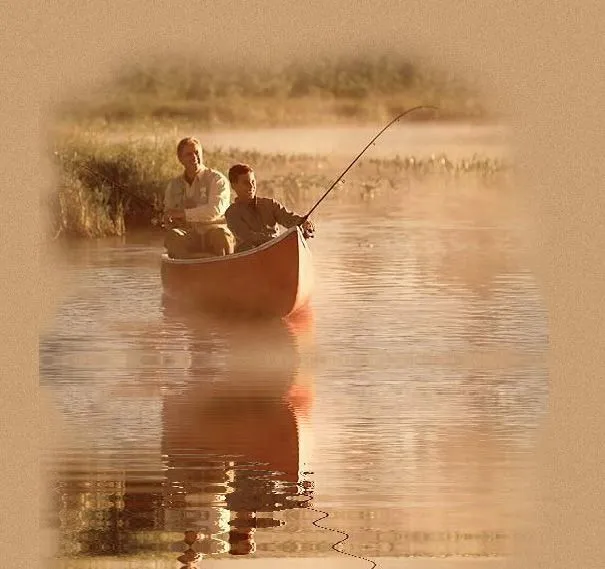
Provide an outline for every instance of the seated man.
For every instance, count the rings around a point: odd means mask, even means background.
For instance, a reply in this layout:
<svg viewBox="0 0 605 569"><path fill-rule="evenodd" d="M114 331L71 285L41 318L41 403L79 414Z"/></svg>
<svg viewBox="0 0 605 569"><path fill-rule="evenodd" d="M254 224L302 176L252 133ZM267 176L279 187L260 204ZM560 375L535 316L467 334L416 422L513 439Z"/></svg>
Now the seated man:
<svg viewBox="0 0 605 569"><path fill-rule="evenodd" d="M255 174L251 167L245 164L236 164L230 168L228 175L231 185L237 196L236 200L230 205L225 214L228 227L235 237L236 241L235 252L242 252L258 246L278 236L278 224L286 228L301 224L304 218L290 211L274 199L257 196ZM312 236L315 229L313 223L307 219L301 226L306 236Z"/></svg>
<svg viewBox="0 0 605 569"><path fill-rule="evenodd" d="M169 230L164 243L170 256L184 258L208 255L225 255L233 252L234 238L225 223L224 214L231 201L230 184L226 177L218 171L208 168L203 164L201 143L196 139L189 137L181 140L177 146L177 156L184 169L183 173L170 181L165 192L164 204L165 220Z"/></svg>

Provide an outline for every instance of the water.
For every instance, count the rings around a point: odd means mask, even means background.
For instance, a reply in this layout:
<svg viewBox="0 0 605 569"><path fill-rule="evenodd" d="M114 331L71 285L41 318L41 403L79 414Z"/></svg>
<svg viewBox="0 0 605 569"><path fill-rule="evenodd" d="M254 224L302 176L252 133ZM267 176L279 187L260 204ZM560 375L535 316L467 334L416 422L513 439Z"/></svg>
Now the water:
<svg viewBox="0 0 605 569"><path fill-rule="evenodd" d="M507 151L507 130L501 126L493 125L478 126L463 123L455 124L415 124L403 120L383 133L372 149L372 157L391 158L397 155L429 156L433 154L446 153L450 159L467 158L476 153L483 155L505 155ZM246 130L200 133L200 138L204 140L206 145L224 147L233 146L233 140L237 142L236 146L267 153L278 152L289 154L310 153L324 155L328 154L353 158L378 132L381 127L338 126L303 128L298 127L265 129L252 131Z"/></svg>
<svg viewBox="0 0 605 569"><path fill-rule="evenodd" d="M162 305L158 258L162 238L143 234L73 246L63 252L65 269L72 287L41 344L42 379L64 417L71 437L56 454L55 509L46 516L60 539L61 567L122 567L126 559L143 567L175 567L187 546L183 541L186 529L201 532L188 555L201 554L206 562L234 563L233 553L252 551L247 559L273 559L324 560L368 567L372 564L334 552L330 546L345 536L311 524L328 513L318 524L350 535L342 546L348 553L376 560L379 566L399 566L396 558L453 556L462 563L506 555L512 549L511 534L522 530L526 517L527 485L532 475L531 453L547 396L545 311L527 261L528 228L520 220L509 188L461 178L456 181L438 178L379 193L370 200L352 196L323 204L317 215L318 236L311 243L318 276L312 310L293 323L225 323Z"/></svg>
<svg viewBox="0 0 605 569"><path fill-rule="evenodd" d="M260 129L203 129L199 132L195 127L153 128L151 134L148 130L131 132L126 137L122 131L110 135L104 134L109 140L119 141L127 139L138 141L145 138L152 140L168 137L176 141L183 136L198 136L206 149L232 147L265 153L331 155L343 160L345 164L362 150L384 125L370 126L330 126L283 127ZM449 123L415 123L403 119L382 134L372 147L371 158L393 158L397 156L427 156L445 154L452 160L471 158L475 154L482 156L508 156L509 133L505 126L496 124L477 125L463 122Z"/></svg>

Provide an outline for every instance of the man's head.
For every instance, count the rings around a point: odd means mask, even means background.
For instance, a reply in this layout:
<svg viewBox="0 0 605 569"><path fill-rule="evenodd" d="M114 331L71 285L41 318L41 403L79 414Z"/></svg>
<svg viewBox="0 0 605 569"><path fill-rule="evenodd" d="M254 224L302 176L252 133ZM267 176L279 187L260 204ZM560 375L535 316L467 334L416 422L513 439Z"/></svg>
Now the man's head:
<svg viewBox="0 0 605 569"><path fill-rule="evenodd" d="M228 176L230 183L238 198L244 201L249 201L255 198L256 192L256 181L254 172L250 166L240 163L231 167L228 173Z"/></svg>
<svg viewBox="0 0 605 569"><path fill-rule="evenodd" d="M203 163L203 153L201 144L198 139L191 137L186 137L179 141L177 148L177 157L187 172L195 172L200 169Z"/></svg>

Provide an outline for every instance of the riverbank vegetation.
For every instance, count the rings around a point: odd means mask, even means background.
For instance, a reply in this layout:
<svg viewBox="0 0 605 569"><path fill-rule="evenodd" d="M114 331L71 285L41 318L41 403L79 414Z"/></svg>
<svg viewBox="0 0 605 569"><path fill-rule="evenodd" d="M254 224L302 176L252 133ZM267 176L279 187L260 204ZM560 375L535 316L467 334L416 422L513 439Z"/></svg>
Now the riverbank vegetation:
<svg viewBox="0 0 605 569"><path fill-rule="evenodd" d="M49 204L52 220L52 233L56 236L81 237L98 237L123 234L130 229L159 227L161 221L163 193L168 179L180 171L172 140L160 139L155 141L143 140L136 142L109 142L104 138L77 137L64 140L54 148L54 157L59 177L56 191L51 195ZM241 161L252 164L257 173L259 193L282 200L292 207L318 198L338 176L345 165L327 156L274 154L267 154L233 148L219 149L204 152L204 163L225 173L233 163ZM362 158L346 176L344 192L334 191L328 199L372 199L378 192L401 187L412 179L435 175L457 176L474 174L483 177L491 177L506 170L506 164L500 160L474 156L461 160L451 160L446 156L433 156L422 159L410 156L391 159Z"/></svg>
<svg viewBox="0 0 605 569"><path fill-rule="evenodd" d="M297 126L313 124L344 123L350 124L381 123L408 108L421 104L440 106L440 119L483 119L487 114L477 89L449 74L402 55L383 54L316 59L311 62L295 61L251 68L235 65L207 63L200 58L168 56L152 58L122 69L112 80L67 101L58 110L59 121L70 123L90 123L96 126L153 122L161 124L186 122L207 127L238 127Z"/></svg>

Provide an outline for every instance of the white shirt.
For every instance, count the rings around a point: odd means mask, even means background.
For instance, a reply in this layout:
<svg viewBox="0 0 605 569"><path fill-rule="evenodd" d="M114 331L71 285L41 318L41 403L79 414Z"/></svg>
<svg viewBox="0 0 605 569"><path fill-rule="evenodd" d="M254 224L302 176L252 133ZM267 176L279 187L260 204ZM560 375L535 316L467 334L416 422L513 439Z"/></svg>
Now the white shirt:
<svg viewBox="0 0 605 569"><path fill-rule="evenodd" d="M224 214L231 202L231 189L228 179L222 174L216 170L204 167L198 173L191 184L186 181L183 174L174 178L169 182L165 192L164 209L185 209L186 221L195 224L206 224L225 223ZM194 208L184 208L184 202L186 198L194 200L196 204Z"/></svg>

